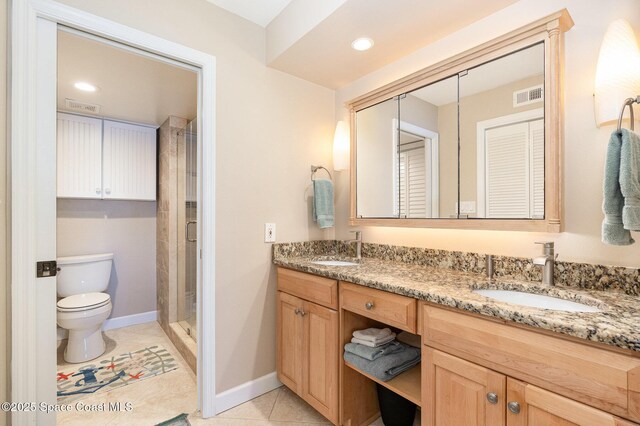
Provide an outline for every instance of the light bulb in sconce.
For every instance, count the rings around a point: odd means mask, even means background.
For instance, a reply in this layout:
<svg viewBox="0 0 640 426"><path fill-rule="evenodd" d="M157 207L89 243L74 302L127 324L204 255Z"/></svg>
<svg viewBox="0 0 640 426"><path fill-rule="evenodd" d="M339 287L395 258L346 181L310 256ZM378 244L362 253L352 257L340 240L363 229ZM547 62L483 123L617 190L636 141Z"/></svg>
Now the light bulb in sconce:
<svg viewBox="0 0 640 426"><path fill-rule="evenodd" d="M336 125L333 144L333 168L337 171L347 170L349 167L350 155L350 145L349 130L345 121L338 121Z"/></svg>
<svg viewBox="0 0 640 426"><path fill-rule="evenodd" d="M596 69L594 102L596 123L598 127L604 124L609 124L617 121L623 103L626 99L640 95L640 52L634 31L629 23L623 19L619 19L609 24L601 46Z"/></svg>

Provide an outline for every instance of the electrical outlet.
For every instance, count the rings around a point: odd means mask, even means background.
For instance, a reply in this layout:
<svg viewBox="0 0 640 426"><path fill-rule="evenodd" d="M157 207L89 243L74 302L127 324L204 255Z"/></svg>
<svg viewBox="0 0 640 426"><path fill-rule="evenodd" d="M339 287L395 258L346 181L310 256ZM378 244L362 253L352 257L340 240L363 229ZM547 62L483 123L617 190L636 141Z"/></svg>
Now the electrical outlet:
<svg viewBox="0 0 640 426"><path fill-rule="evenodd" d="M265 229L264 242L267 243L271 243L276 241L276 225L273 223L265 223Z"/></svg>

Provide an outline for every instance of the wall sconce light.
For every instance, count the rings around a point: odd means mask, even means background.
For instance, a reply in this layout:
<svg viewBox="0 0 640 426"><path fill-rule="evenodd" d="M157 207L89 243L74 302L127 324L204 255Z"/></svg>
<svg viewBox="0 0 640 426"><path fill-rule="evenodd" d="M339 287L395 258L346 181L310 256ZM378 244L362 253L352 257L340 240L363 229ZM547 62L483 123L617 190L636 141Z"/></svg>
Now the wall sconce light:
<svg viewBox="0 0 640 426"><path fill-rule="evenodd" d="M350 155L350 140L348 127L345 121L338 121L335 130L333 146L333 168L337 171L341 171L349 169Z"/></svg>
<svg viewBox="0 0 640 426"><path fill-rule="evenodd" d="M596 123L598 127L604 124L617 122L622 105L626 99L640 95L640 50L633 30L629 22L623 19L619 19L612 22L608 27L601 46L596 69L594 98Z"/></svg>

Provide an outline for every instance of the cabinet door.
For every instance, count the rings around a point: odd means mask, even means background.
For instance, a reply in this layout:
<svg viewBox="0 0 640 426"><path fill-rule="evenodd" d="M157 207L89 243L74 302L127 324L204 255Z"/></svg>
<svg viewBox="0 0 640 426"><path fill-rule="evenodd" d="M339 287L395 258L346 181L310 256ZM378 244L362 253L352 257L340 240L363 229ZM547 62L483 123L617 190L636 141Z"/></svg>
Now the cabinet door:
<svg viewBox="0 0 640 426"><path fill-rule="evenodd" d="M338 382L339 360L338 329L338 313L334 310L306 301L304 305L305 339L303 382L303 398L320 413L337 425L338 419Z"/></svg>
<svg viewBox="0 0 640 426"><path fill-rule="evenodd" d="M480 426L500 426L505 424L505 410L506 376L428 347L423 347L423 382L426 388L423 392L423 425L432 426L451 425Z"/></svg>
<svg viewBox="0 0 640 426"><path fill-rule="evenodd" d="M304 308L302 300L283 292L277 292L277 371L279 380L296 393L301 394L302 390L303 346L304 342L303 329L304 320L300 313Z"/></svg>
<svg viewBox="0 0 640 426"><path fill-rule="evenodd" d="M102 120L98 119L62 113L58 113L57 118L57 197L64 198L102 198Z"/></svg>
<svg viewBox="0 0 640 426"><path fill-rule="evenodd" d="M510 407L507 411L507 426L630 426L636 424L619 418L615 416L597 409L518 380L508 378L507 385L507 401L511 404L517 403L517 407Z"/></svg>
<svg viewBox="0 0 640 426"><path fill-rule="evenodd" d="M103 177L104 199L156 200L156 130L148 127L104 120Z"/></svg>

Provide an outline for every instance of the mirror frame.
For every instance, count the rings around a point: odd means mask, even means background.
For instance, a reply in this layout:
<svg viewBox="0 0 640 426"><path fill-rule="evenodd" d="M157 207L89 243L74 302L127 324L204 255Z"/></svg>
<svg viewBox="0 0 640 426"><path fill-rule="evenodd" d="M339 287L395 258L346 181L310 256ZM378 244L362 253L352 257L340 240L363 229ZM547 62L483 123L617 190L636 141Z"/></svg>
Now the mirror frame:
<svg viewBox="0 0 640 426"><path fill-rule="evenodd" d="M562 180L563 104L562 88L563 64L563 34L575 24L565 8L555 13L531 23L497 38L430 66L345 103L350 112L351 157L350 162L350 225L440 228L490 230L504 230L550 232L563 232ZM357 217L357 187L356 183L357 165L356 112L398 95L406 93L540 42L544 42L545 58L544 120L545 130L545 219L539 219L445 219L361 218Z"/></svg>

